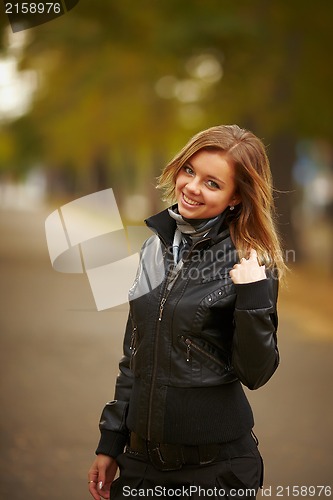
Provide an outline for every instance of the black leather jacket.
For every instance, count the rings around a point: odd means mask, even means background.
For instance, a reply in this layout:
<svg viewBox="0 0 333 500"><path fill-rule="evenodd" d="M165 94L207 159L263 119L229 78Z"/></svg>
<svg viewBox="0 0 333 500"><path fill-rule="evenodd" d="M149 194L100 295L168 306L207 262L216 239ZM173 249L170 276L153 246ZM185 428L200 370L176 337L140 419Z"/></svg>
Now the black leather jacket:
<svg viewBox="0 0 333 500"><path fill-rule="evenodd" d="M97 452L117 456L122 450L126 441L129 428L146 438L160 442L172 440L172 430L166 433L167 422L178 421L177 409L169 410L171 394L179 394L185 389L216 388L222 396L226 383L239 398L240 382L252 390L266 383L278 366L279 358L276 339L277 319L276 308L278 281L268 274L266 279L253 283L238 285L232 283L229 272L238 259L226 225L222 223L210 231L207 237L196 243L175 270L171 248L176 224L166 210L146 220L147 224L156 234L147 240L142 249L138 274L129 294L130 310L124 341L124 356L120 363L120 372L116 384L115 399L107 404L103 411L100 423L101 439ZM199 428L186 438L193 443L200 432Z"/></svg>

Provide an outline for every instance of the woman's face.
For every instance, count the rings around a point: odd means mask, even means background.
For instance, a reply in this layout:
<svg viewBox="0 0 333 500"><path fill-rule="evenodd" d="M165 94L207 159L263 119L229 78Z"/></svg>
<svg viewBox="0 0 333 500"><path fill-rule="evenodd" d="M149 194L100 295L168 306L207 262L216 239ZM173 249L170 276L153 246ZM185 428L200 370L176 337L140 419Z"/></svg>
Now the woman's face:
<svg viewBox="0 0 333 500"><path fill-rule="evenodd" d="M223 151L214 151L200 150L185 163L177 175L175 185L175 193L178 204L178 208L179 212L183 217L191 219L203 219L215 217L222 212L229 206L239 203L239 197L235 194L234 167Z"/></svg>

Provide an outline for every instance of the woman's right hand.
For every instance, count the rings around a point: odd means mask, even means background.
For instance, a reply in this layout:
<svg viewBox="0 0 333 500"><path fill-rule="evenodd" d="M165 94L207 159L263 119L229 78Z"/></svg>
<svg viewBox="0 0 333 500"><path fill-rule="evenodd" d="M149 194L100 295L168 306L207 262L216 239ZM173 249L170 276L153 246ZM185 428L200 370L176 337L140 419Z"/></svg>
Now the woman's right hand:
<svg viewBox="0 0 333 500"><path fill-rule="evenodd" d="M118 466L115 459L107 455L99 454L96 458L88 472L88 488L90 493L95 500L100 500L100 496L105 499L110 499L110 488L113 481L118 468Z"/></svg>

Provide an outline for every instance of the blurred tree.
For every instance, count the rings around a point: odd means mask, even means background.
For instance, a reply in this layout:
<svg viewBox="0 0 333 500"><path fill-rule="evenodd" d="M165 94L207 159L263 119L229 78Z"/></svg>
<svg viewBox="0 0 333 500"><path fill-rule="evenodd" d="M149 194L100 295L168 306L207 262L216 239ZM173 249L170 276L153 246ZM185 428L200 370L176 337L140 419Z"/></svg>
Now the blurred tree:
<svg viewBox="0 0 333 500"><path fill-rule="evenodd" d="M16 146L12 148L12 154L10 160L11 170L15 175L15 177L19 177L22 173L24 174L30 169L36 166L36 164L43 155L43 148L45 145L42 141L39 134L39 128L37 129L34 122L30 116L23 116L8 125L7 129L7 133L10 134L11 140L10 142Z"/></svg>
<svg viewBox="0 0 333 500"><path fill-rule="evenodd" d="M127 192L157 174L167 159L197 130L219 123L237 123L251 129L268 144L277 189L289 190L295 143L300 137L322 137L332 141L332 67L329 63L332 44L331 20L333 12L333 3L323 1L316 5L298 0L277 2L254 1L250 3L213 0L172 0L156 3L145 0L134 7L130 0L92 3L88 0L81 0L71 12L56 20L28 31L29 38L21 62L21 69L32 68L40 74L40 86L28 119L38 141L42 143L43 161L51 168L66 170L66 165L72 165L77 174L71 182L77 191L84 192L111 185ZM282 224L290 219L288 207L284 206L290 197L282 196L279 201ZM289 226L282 226L288 245L292 244Z"/></svg>

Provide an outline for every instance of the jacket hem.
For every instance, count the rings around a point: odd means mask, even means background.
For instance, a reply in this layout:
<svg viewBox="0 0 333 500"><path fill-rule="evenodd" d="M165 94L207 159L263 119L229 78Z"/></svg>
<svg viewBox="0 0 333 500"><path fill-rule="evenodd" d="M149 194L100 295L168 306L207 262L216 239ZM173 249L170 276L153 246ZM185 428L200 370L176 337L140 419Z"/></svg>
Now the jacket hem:
<svg viewBox="0 0 333 500"><path fill-rule="evenodd" d="M107 455L115 458L122 453L127 443L128 439L128 435L126 435L112 431L106 430L102 430L100 440L96 451L96 455L101 454Z"/></svg>
<svg viewBox="0 0 333 500"><path fill-rule="evenodd" d="M268 308L272 305L270 300L269 293L269 280L265 278L261 280L255 282L240 284L235 284L236 293L237 295L235 308L239 310L247 310Z"/></svg>

